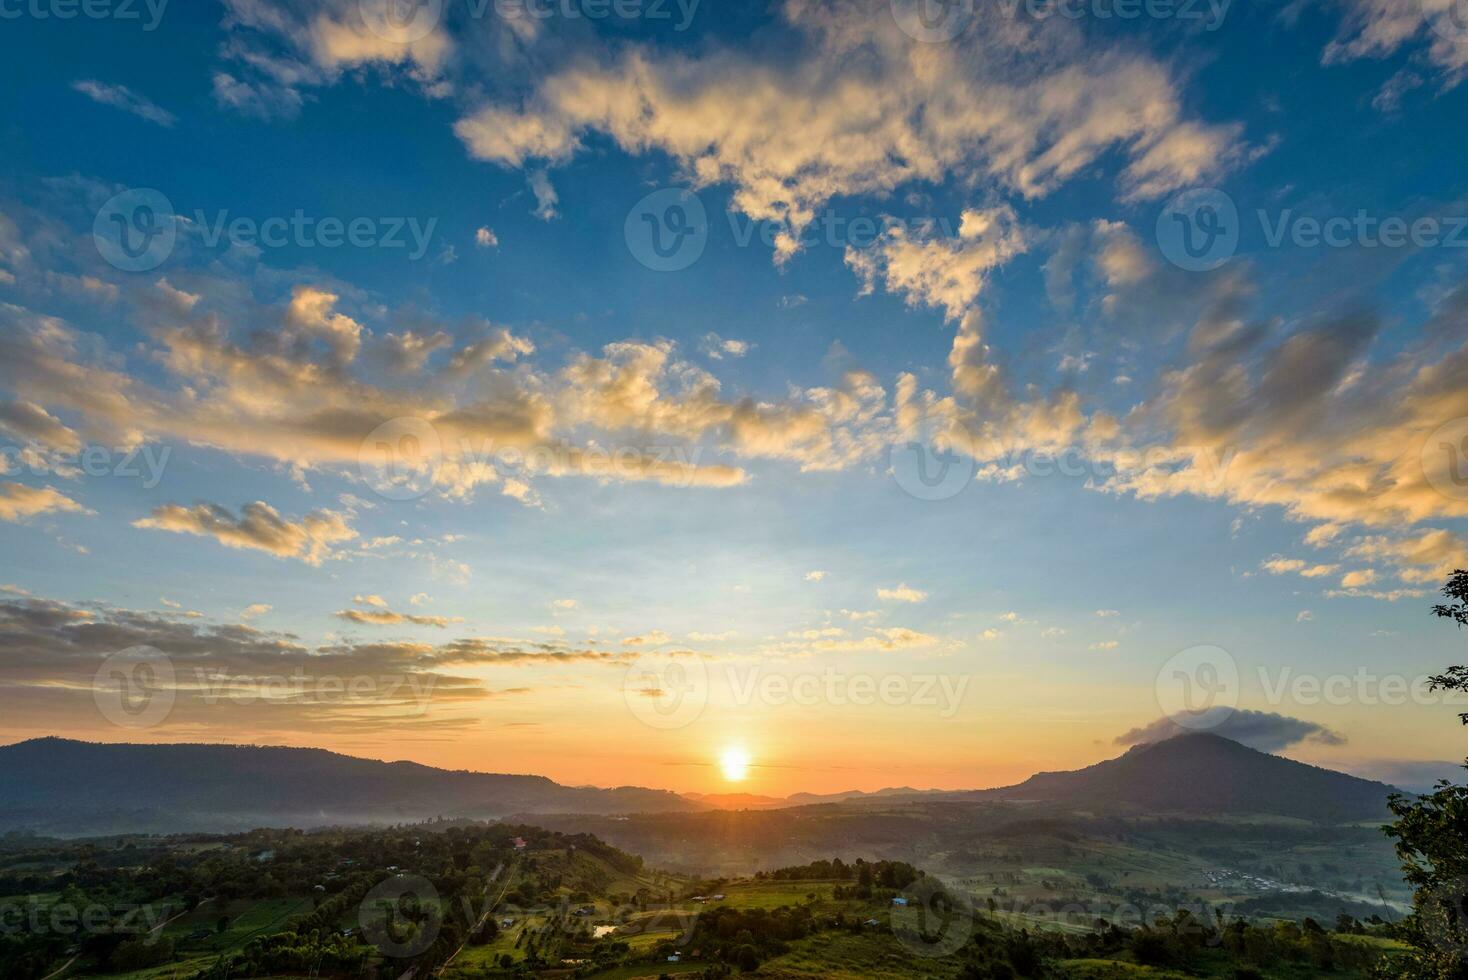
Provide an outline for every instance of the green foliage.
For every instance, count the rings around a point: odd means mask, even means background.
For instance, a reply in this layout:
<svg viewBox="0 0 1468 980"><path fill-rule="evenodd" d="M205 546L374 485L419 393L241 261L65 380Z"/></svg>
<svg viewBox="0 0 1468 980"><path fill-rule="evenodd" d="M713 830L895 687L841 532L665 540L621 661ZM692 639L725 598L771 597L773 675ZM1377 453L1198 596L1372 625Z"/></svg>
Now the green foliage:
<svg viewBox="0 0 1468 980"><path fill-rule="evenodd" d="M1468 977L1468 788L1441 781L1432 793L1416 798L1394 795L1389 803L1396 820L1384 830L1394 840L1407 882L1415 888L1412 916L1401 926L1401 935L1413 948L1411 954L1383 967L1382 975L1425 980L1461 980ZM1455 570L1441 591L1449 601L1432 607L1435 616L1452 620L1460 627L1468 623L1468 571ZM1433 689L1468 690L1468 668L1454 665L1432 679ZM1468 713L1459 717L1468 724Z"/></svg>

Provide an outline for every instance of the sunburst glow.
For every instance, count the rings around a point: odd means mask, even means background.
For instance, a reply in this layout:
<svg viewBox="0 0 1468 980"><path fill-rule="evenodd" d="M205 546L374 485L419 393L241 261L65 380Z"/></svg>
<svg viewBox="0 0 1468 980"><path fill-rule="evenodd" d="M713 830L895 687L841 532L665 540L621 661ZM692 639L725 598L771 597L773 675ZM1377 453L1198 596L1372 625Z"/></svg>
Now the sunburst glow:
<svg viewBox="0 0 1468 980"><path fill-rule="evenodd" d="M721 756L720 763L723 775L726 780L733 782L743 781L747 776L751 759L748 752L741 748L732 747L725 750Z"/></svg>

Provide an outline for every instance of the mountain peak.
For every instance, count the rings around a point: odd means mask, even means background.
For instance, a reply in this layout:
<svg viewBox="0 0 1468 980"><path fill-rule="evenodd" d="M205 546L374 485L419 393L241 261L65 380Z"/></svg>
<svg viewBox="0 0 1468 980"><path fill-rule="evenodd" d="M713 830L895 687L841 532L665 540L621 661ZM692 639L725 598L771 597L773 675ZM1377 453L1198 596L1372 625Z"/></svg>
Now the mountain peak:
<svg viewBox="0 0 1468 980"><path fill-rule="evenodd" d="M1372 819L1385 816L1387 797L1396 790L1391 786L1262 752L1212 732L1185 732L1157 742L1134 745L1120 756L1076 771L1041 773L1018 785L986 792L987 797L1020 800L1041 800L1079 804L1122 804L1158 812L1267 814L1327 823Z"/></svg>

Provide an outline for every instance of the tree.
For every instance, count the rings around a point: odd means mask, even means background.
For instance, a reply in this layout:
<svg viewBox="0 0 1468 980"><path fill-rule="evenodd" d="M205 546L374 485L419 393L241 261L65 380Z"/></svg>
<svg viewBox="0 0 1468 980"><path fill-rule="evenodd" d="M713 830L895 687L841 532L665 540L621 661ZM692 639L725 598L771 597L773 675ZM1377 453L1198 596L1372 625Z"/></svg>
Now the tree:
<svg viewBox="0 0 1468 980"><path fill-rule="evenodd" d="M1468 625L1468 571L1460 569L1454 572L1442 589L1443 595L1452 601L1434 605L1433 612L1438 617L1452 619L1459 628ZM1468 667L1459 665L1447 668L1443 673L1430 678L1431 683L1430 690L1450 690L1463 691L1468 690ZM1468 713L1459 714L1462 724L1468 725Z"/></svg>
<svg viewBox="0 0 1468 980"><path fill-rule="evenodd" d="M1388 803L1396 820L1383 830L1396 841L1395 849L1402 862L1404 878L1415 889L1412 914L1403 926L1414 952L1395 961L1388 968L1391 975L1418 980L1468 980L1468 786L1454 786L1445 780L1437 782L1434 792L1413 799L1394 793ZM1433 606L1433 615L1453 620L1458 627L1468 625L1468 570L1455 570L1441 591L1449 601ZM1468 666L1453 666L1431 678L1431 690L1468 690ZM1459 718L1468 725L1468 713Z"/></svg>

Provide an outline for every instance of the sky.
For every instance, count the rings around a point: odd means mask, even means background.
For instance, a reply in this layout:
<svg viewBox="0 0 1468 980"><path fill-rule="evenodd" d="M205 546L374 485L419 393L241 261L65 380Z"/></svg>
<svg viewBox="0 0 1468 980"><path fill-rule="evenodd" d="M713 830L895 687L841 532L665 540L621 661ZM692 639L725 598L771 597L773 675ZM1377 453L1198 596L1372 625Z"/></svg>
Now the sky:
<svg viewBox="0 0 1468 980"><path fill-rule="evenodd" d="M541 774L566 783L757 793L993 786L1092 763L1180 730L1211 730L1291 757L1414 786L1451 772L1464 751L1451 702L1425 679L1463 656L1463 638L1429 609L1446 575L1468 561L1468 207L1465 201L1468 11L1461 0L1240 3L1151 0L895 0L742 4L665 0L3 0L0 10L0 637L0 741L55 735L109 741L216 741L300 745L456 768Z"/></svg>

